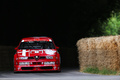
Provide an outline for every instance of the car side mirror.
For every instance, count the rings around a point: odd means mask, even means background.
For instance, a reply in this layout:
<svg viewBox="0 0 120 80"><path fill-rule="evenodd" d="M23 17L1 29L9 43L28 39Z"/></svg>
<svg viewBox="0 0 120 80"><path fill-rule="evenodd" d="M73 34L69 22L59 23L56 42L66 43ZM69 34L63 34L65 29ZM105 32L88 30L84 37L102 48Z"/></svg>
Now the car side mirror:
<svg viewBox="0 0 120 80"><path fill-rule="evenodd" d="M59 49L58 45L57 47L56 45L56 49Z"/></svg>
<svg viewBox="0 0 120 80"><path fill-rule="evenodd" d="M13 49L17 50L19 48L17 47Z"/></svg>

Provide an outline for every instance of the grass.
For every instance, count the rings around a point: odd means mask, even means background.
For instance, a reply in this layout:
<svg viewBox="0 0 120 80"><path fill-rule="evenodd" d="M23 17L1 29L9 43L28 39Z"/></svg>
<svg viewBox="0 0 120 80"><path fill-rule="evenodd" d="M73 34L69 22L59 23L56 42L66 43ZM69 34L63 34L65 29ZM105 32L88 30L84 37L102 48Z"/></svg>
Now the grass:
<svg viewBox="0 0 120 80"><path fill-rule="evenodd" d="M83 72L88 73L98 74L107 75L116 75L117 73L117 71L110 70L103 68L105 69L100 70L96 67L89 67L85 69L84 68Z"/></svg>
<svg viewBox="0 0 120 80"><path fill-rule="evenodd" d="M83 72L89 73L98 74L99 73L99 69L95 67L96 68L89 67L85 69L84 70Z"/></svg>

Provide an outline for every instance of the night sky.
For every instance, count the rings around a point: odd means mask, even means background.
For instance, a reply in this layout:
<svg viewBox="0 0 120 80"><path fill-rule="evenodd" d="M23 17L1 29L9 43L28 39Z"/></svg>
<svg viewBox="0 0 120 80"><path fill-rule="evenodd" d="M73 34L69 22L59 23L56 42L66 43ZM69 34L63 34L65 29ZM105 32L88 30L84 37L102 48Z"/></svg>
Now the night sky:
<svg viewBox="0 0 120 80"><path fill-rule="evenodd" d="M0 26L0 44L3 45L17 45L20 41L21 39L25 37L38 36L47 36L53 38L57 46L67 46L71 47L75 46L76 43L78 39L86 37L88 37L88 32L91 27L98 27L96 26L95 26L99 18L100 19L105 19L110 16L108 15L112 10L114 7L114 5L117 0L77 0L69 1L63 0L65 1L51 0L1 0L0 5L1 8L0 13L0 19L2 20Z"/></svg>

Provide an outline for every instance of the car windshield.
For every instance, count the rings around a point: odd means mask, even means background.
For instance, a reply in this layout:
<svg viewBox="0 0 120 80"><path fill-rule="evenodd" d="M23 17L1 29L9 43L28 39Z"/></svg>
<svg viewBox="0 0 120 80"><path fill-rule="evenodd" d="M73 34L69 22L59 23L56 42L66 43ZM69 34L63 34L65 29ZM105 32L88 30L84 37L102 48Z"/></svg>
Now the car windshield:
<svg viewBox="0 0 120 80"><path fill-rule="evenodd" d="M19 48L17 49L55 49L55 47L53 43L52 42L44 41L31 41L29 42L21 42Z"/></svg>

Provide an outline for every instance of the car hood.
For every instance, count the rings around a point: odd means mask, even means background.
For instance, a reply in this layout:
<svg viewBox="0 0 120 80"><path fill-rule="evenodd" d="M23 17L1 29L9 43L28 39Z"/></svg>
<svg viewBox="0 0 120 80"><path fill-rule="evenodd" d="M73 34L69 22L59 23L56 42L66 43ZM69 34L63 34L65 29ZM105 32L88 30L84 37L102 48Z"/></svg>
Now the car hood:
<svg viewBox="0 0 120 80"><path fill-rule="evenodd" d="M18 57L19 56L30 56L43 55L55 55L56 51L55 49L44 49L40 50L42 49L36 49L38 50L34 49L30 50L32 49L23 49L21 50L17 50Z"/></svg>

